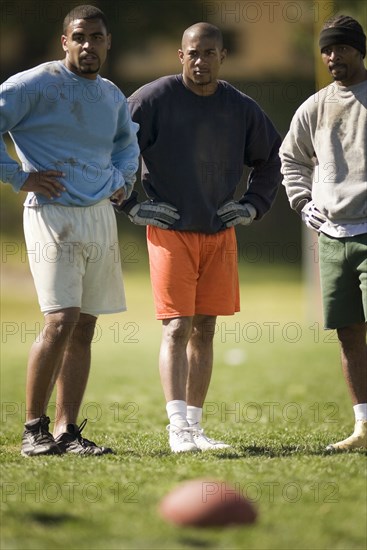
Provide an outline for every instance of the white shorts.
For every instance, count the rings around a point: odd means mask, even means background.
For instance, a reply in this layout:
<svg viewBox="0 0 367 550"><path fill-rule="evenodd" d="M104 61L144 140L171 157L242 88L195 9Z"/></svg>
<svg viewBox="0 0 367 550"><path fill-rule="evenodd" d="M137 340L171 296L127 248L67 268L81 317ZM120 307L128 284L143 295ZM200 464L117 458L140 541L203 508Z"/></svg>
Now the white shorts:
<svg viewBox="0 0 367 550"><path fill-rule="evenodd" d="M103 313L114 313L126 310L125 296L121 268L116 220L112 204L106 199L92 206L84 207L69 207L55 204L36 207L24 207L24 229L28 258L36 289L41 310L45 314L71 307L78 307L84 313L96 316Z"/></svg>

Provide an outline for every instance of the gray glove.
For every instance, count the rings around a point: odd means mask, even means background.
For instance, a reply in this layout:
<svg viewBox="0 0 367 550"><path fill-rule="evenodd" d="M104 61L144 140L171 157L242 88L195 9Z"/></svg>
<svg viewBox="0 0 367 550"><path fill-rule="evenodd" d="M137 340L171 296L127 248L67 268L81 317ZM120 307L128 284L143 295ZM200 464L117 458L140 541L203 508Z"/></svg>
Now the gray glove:
<svg viewBox="0 0 367 550"><path fill-rule="evenodd" d="M249 203L242 204L236 201L231 200L219 208L217 214L221 219L224 224L227 228L238 225L238 224L247 225L251 224L255 218L257 213L255 207Z"/></svg>
<svg viewBox="0 0 367 550"><path fill-rule="evenodd" d="M128 213L129 220L138 225L152 225L164 229L168 228L178 220L180 219L180 215L178 213L176 208L170 204L151 201L146 201L134 205Z"/></svg>
<svg viewBox="0 0 367 550"><path fill-rule="evenodd" d="M119 213L124 212L132 222L138 225L153 225L162 229L167 229L178 220L181 218L174 206L167 203L150 200L142 202L138 202L138 194L136 190L133 190L129 198L119 205L117 204L114 205L115 211Z"/></svg>
<svg viewBox="0 0 367 550"><path fill-rule="evenodd" d="M327 219L316 207L313 201L309 201L302 209L301 213L303 222L305 222L306 226L319 232L321 227L327 220Z"/></svg>

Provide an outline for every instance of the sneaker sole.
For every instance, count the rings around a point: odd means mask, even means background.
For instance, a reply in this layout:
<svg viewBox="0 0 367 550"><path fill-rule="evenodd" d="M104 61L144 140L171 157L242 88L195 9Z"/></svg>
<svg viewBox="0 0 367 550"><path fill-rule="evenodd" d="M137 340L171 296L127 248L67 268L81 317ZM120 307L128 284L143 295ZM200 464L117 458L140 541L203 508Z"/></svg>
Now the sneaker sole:
<svg viewBox="0 0 367 550"><path fill-rule="evenodd" d="M26 453L25 451L21 450L21 456L25 457L29 457L48 456L60 456L63 454L65 454L61 451L52 451L37 453Z"/></svg>
<svg viewBox="0 0 367 550"><path fill-rule="evenodd" d="M95 450L88 452L83 452L82 453L80 449L70 449L66 447L67 448L61 448L61 453L64 454L74 455L85 456L102 456L104 453L101 451L95 452ZM82 449L86 449L88 448L84 448Z"/></svg>
<svg viewBox="0 0 367 550"><path fill-rule="evenodd" d="M202 450L197 447L189 449L175 450L171 449L171 452L175 454L189 453L193 453L202 452L200 451Z"/></svg>
<svg viewBox="0 0 367 550"><path fill-rule="evenodd" d="M233 447L229 446L213 446L211 447L206 447L204 448L198 447L202 452L211 451L222 450L226 450L233 449Z"/></svg>
<svg viewBox="0 0 367 550"><path fill-rule="evenodd" d="M345 452L357 450L367 452L367 448L363 446L355 446L341 447L337 447L333 445L328 445L325 449L326 451L333 452Z"/></svg>

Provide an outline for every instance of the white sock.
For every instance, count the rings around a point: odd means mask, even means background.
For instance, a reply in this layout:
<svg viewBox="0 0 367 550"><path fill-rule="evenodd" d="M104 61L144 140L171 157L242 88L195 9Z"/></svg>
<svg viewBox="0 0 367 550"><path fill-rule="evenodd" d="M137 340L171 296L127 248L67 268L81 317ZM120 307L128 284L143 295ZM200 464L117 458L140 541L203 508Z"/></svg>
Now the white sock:
<svg viewBox="0 0 367 550"><path fill-rule="evenodd" d="M197 407L189 405L187 407L187 421L190 426L197 424L201 425L203 410L201 407Z"/></svg>
<svg viewBox="0 0 367 550"><path fill-rule="evenodd" d="M356 421L362 420L363 421L367 421L367 403L362 403L354 406L353 407Z"/></svg>
<svg viewBox="0 0 367 550"><path fill-rule="evenodd" d="M187 403L182 400L172 400L166 403L166 409L167 413L170 423L171 424L180 427L187 427L188 423L186 418L187 414Z"/></svg>

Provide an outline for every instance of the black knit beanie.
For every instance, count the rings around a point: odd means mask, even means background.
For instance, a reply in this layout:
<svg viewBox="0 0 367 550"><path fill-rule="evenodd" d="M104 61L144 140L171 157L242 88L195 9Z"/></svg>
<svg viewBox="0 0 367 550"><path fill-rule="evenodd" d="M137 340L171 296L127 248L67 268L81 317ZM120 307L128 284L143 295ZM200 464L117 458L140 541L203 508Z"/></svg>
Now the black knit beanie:
<svg viewBox="0 0 367 550"><path fill-rule="evenodd" d="M332 45L337 44L344 44L349 45L353 47L361 52L364 59L366 52L366 37L364 33L352 28L339 26L327 28L321 31L320 35L319 44L321 52L325 48Z"/></svg>

